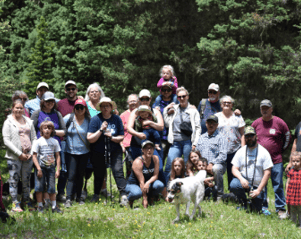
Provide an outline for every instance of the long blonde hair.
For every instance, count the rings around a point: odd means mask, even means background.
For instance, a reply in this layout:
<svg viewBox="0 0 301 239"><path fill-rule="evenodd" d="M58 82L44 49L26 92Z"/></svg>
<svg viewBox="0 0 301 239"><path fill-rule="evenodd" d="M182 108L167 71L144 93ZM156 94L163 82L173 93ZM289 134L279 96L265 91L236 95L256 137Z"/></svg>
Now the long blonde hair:
<svg viewBox="0 0 301 239"><path fill-rule="evenodd" d="M179 162L180 163L182 168L181 171L180 177L183 178L185 177L185 166L183 158L179 157L175 158L172 162L171 169L170 177L170 180L174 180L176 176L175 169L174 171L174 166L175 162Z"/></svg>

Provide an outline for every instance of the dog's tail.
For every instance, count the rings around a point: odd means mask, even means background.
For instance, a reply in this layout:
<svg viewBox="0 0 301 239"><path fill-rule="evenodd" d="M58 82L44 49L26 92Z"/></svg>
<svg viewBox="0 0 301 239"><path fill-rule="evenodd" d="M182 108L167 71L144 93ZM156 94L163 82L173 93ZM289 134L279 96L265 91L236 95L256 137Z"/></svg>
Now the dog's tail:
<svg viewBox="0 0 301 239"><path fill-rule="evenodd" d="M198 178L199 178L201 182L204 182L205 178L206 180L207 174L206 170L201 170L194 176Z"/></svg>

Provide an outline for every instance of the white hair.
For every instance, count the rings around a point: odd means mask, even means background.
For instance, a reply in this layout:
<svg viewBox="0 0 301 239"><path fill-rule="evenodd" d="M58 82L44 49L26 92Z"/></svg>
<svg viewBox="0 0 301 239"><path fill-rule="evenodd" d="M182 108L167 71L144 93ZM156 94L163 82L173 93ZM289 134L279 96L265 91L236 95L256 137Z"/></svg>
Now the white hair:
<svg viewBox="0 0 301 239"><path fill-rule="evenodd" d="M105 97L105 95L103 91L99 85L98 83L94 83L90 85L89 86L87 89L85 97L85 101L88 102L90 100L89 95L89 93L91 89L92 88L96 87L100 93L100 98L99 100L104 97Z"/></svg>
<svg viewBox="0 0 301 239"><path fill-rule="evenodd" d="M224 100L225 102L225 99L230 99L231 103L234 104L235 100L230 96L228 95L223 96L220 100L220 101L222 104Z"/></svg>
<svg viewBox="0 0 301 239"><path fill-rule="evenodd" d="M175 73L173 67L170 65L164 65L160 70L160 77L163 77L162 71L165 67L166 68L171 72L173 78L174 75L175 77Z"/></svg>
<svg viewBox="0 0 301 239"><path fill-rule="evenodd" d="M139 98L137 94L130 94L127 99L127 108L129 108L129 104L128 103L129 99L131 96L135 96L137 100L137 104L139 100Z"/></svg>

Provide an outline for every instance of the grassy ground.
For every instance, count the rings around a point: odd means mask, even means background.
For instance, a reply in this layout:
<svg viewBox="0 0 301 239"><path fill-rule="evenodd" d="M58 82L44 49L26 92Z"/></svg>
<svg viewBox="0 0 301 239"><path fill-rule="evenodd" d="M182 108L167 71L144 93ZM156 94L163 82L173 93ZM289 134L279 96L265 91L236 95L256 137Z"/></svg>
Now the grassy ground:
<svg viewBox="0 0 301 239"><path fill-rule="evenodd" d="M276 215L273 203L270 203L271 216L267 216L254 214L248 214L244 211L236 211L236 205L219 203L205 201L201 203L202 211L202 217L190 221L184 215L184 206L181 207L180 223L175 224L171 223L176 216L176 211L174 205L161 201L156 203L156 205L147 209L143 209L140 200L134 202L134 209L125 208L121 208L118 203L118 194L116 186L114 182L113 190L115 198L115 204L111 205L109 200L108 205L104 205L105 198L101 198L99 203L92 203L88 202L92 195L93 189L92 180L90 180L88 188L89 196L85 205L79 206L76 202L71 208L67 209L61 204L61 208L65 213L62 215L53 214L49 212L42 214L26 211L22 213L12 214L18 222L13 225L0 224L0 238L75 238L79 237L88 238L198 238L301 238L301 230L296 227L290 220L279 220ZM0 170L7 180L7 174L4 169L6 166L4 159L0 158ZM275 200L272 192L271 183L269 183L269 197L272 202ZM11 208L9 200L4 202L8 209ZM0 151L0 157L3 156L3 152Z"/></svg>

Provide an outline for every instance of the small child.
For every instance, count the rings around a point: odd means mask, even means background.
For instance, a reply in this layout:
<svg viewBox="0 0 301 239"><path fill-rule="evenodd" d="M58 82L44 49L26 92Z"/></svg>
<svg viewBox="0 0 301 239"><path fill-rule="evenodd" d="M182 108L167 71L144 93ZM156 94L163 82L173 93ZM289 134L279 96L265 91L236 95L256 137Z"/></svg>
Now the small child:
<svg viewBox="0 0 301 239"><path fill-rule="evenodd" d="M205 197L209 199L210 199L211 195L212 194L213 194L213 198L216 197L217 192L213 183L214 179L214 177L207 174L207 178L204 180L205 188ZM198 162L197 169L200 170L206 170L208 165L208 162L206 158L203 157L202 156Z"/></svg>
<svg viewBox="0 0 301 239"><path fill-rule="evenodd" d="M141 141L143 142L142 143L147 140L150 140L150 137L153 137L155 146L155 149L160 150L161 139L160 135L158 131L152 128L148 125L143 126L143 122L147 120L157 122L157 118L156 117L152 112L149 107L145 105L140 105L136 112L136 113L138 116L135 121L137 128L136 130L139 131L142 127L143 132L146 136L146 139Z"/></svg>
<svg viewBox="0 0 301 239"><path fill-rule="evenodd" d="M162 87L167 85L171 87L172 87L172 102L176 103L178 102L177 99L176 91L178 87L178 84L177 79L174 74L174 70L172 66L170 65L164 65L161 69L160 71L160 75L161 77L157 84L157 86L160 90L160 92ZM156 97L154 105L154 107L159 106L161 101L162 101L162 95L160 94L160 95Z"/></svg>
<svg viewBox="0 0 301 239"><path fill-rule="evenodd" d="M190 152L186 166L186 170L187 176L194 176L195 172L197 171L197 167L198 163L201 158L201 155L199 151L195 150Z"/></svg>
<svg viewBox="0 0 301 239"><path fill-rule="evenodd" d="M183 158L179 157L178 157L174 159L171 166L171 170L169 178L169 181L171 181L177 178L184 178L185 176L185 164Z"/></svg>
<svg viewBox="0 0 301 239"><path fill-rule="evenodd" d="M36 167L35 172L35 188L36 196L38 204L38 212L43 213L43 205L42 200L44 189L46 183L48 188L47 191L49 194L52 206L52 212L63 213L56 204L55 183L55 178L58 178L60 173L60 153L61 149L59 144L57 140L51 137L54 135L54 124L50 121L43 121L40 126L40 132L41 136L36 142L33 147L33 161ZM57 169L55 173L55 161L56 159Z"/></svg>
<svg viewBox="0 0 301 239"><path fill-rule="evenodd" d="M301 152L293 152L292 155L292 163L293 167L289 172L287 175L286 192L286 198L287 196L286 202L288 206L289 204L290 210L290 216L292 221L297 224L298 227L301 228Z"/></svg>

